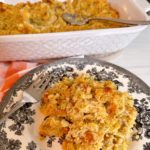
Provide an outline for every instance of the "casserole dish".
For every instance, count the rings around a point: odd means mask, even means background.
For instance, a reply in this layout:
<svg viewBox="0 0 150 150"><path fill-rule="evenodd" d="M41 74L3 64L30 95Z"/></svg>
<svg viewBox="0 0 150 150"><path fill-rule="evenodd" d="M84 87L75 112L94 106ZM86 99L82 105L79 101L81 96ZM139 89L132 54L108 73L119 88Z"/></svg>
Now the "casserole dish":
<svg viewBox="0 0 150 150"><path fill-rule="evenodd" d="M118 28L110 29L100 29L96 30L76 31L65 32L53 33L33 34L11 35L4 35L0 36L0 61L21 60L46 59L51 58L66 57L80 55L95 55L99 54L101 55L105 55L116 52L121 49L125 47L135 39L147 26L133 26L131 27ZM150 4L145 0L120 0L118 4L118 0L109 0L110 4L119 12L121 18L127 19L140 20L146 20L150 19L150 16L147 15L150 10ZM18 2L24 2L27 0L0 0L3 2L11 4L14 4ZM38 0L29 0L32 2L36 2Z"/></svg>

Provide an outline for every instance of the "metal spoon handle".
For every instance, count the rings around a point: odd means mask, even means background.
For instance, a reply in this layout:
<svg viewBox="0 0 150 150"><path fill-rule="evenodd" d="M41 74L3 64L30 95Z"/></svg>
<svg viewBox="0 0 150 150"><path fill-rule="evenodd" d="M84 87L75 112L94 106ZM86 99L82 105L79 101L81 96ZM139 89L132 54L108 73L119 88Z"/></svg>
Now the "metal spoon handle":
<svg viewBox="0 0 150 150"><path fill-rule="evenodd" d="M127 24L132 25L150 25L150 21L146 21L134 20L126 20L122 19L108 18L95 17L93 18L87 18L86 22L87 21L88 22L94 20L98 20L109 21L114 22Z"/></svg>
<svg viewBox="0 0 150 150"><path fill-rule="evenodd" d="M24 105L25 103L21 101L20 101L16 103L12 110L7 113L3 116L2 114L0 117L0 124L1 124L13 113Z"/></svg>
<svg viewBox="0 0 150 150"><path fill-rule="evenodd" d="M16 103L11 109L10 111L6 112L2 112L0 115L0 124L1 124L10 116L16 111L24 105L24 104L29 103L34 103L38 101L34 101L36 100L30 95L26 92L23 92L23 97L17 102Z"/></svg>
<svg viewBox="0 0 150 150"><path fill-rule="evenodd" d="M84 25L90 21L94 20L107 21L119 23L122 23L128 25L150 25L150 21L138 20L129 20L114 18L97 17L90 18L78 17L78 15L76 14L64 13L63 15L63 19L68 23L72 25L80 25L78 26Z"/></svg>

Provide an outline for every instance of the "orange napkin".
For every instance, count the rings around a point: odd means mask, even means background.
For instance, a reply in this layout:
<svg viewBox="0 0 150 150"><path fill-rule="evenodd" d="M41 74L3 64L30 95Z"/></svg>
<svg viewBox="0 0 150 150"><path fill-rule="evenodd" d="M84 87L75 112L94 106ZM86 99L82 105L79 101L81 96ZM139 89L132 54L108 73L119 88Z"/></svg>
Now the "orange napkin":
<svg viewBox="0 0 150 150"><path fill-rule="evenodd" d="M17 80L26 73L37 66L38 64L39 63L25 62L21 61L19 62L8 62L6 63L0 62L0 100L1 102L2 98L6 92L10 89Z"/></svg>

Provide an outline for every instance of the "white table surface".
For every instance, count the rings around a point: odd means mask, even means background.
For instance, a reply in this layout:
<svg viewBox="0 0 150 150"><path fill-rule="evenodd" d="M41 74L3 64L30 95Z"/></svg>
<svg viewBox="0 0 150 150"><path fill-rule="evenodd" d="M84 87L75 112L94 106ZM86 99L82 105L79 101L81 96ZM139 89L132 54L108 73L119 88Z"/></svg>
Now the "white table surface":
<svg viewBox="0 0 150 150"><path fill-rule="evenodd" d="M125 68L135 74L148 84L150 87L150 27L149 27L140 35L139 35L137 39L133 41L134 42L127 47L118 55L114 58L113 57L110 59L108 61L118 65L124 68Z"/></svg>

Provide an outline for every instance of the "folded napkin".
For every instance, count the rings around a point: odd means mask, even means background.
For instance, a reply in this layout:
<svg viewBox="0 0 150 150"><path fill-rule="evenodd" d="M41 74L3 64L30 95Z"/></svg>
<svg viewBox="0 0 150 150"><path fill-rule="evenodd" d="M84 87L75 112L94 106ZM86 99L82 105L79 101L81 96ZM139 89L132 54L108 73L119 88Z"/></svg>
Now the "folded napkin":
<svg viewBox="0 0 150 150"><path fill-rule="evenodd" d="M29 71L34 68L38 65L39 65L39 63L33 62L27 62L21 61L19 62L8 62L6 63L0 62L0 100L1 102L2 98L4 95L13 85L19 78Z"/></svg>

